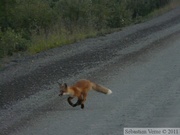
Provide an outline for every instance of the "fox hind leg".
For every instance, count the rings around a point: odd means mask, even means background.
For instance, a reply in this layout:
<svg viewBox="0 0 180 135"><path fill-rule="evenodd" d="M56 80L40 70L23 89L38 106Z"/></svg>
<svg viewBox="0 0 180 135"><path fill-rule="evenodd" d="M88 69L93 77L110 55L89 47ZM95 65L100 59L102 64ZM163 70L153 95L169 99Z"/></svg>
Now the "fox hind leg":
<svg viewBox="0 0 180 135"><path fill-rule="evenodd" d="M78 98L77 102L74 104L73 104L71 100L75 97L68 97L67 102L68 100L68 103L73 107L77 107L75 106L81 105L82 101L82 98Z"/></svg>
<svg viewBox="0 0 180 135"><path fill-rule="evenodd" d="M77 102L76 105L81 105L81 109L84 109L84 103L86 100L87 94L86 93L82 93L80 97L79 97Z"/></svg>
<svg viewBox="0 0 180 135"><path fill-rule="evenodd" d="M76 103L74 105L76 106L81 105L82 102L83 101L78 99Z"/></svg>
<svg viewBox="0 0 180 135"><path fill-rule="evenodd" d="M81 103L81 109L84 109L84 102L85 102L87 97L87 93L82 93L83 97L83 99Z"/></svg>
<svg viewBox="0 0 180 135"><path fill-rule="evenodd" d="M84 104L81 104L81 109L84 109Z"/></svg>
<svg viewBox="0 0 180 135"><path fill-rule="evenodd" d="M83 93L79 96L81 97L78 97L78 99L76 103L74 105L71 100L75 97L68 97L67 102L68 100L68 103L73 107L77 107L75 106L81 105L81 109L84 109L84 102L86 101L87 93Z"/></svg>

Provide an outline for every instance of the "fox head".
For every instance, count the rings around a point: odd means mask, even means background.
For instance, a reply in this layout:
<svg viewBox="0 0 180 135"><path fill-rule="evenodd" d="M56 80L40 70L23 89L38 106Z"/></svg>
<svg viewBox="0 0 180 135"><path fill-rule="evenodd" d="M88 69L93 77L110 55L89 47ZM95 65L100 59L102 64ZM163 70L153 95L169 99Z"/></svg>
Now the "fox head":
<svg viewBox="0 0 180 135"><path fill-rule="evenodd" d="M67 90L68 87L66 83L62 84L59 83L60 92L59 96L66 95L68 94L68 88Z"/></svg>

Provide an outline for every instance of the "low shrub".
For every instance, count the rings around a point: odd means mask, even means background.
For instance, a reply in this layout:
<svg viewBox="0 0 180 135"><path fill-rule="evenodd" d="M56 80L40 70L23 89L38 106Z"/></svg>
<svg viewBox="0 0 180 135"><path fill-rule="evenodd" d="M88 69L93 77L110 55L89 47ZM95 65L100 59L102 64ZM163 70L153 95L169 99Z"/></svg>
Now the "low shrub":
<svg viewBox="0 0 180 135"><path fill-rule="evenodd" d="M27 40L23 38L21 34L17 33L13 30L9 28L4 32L0 31L0 57L5 57L3 56L11 55L15 52L21 51L25 51L27 48L27 44L28 46Z"/></svg>

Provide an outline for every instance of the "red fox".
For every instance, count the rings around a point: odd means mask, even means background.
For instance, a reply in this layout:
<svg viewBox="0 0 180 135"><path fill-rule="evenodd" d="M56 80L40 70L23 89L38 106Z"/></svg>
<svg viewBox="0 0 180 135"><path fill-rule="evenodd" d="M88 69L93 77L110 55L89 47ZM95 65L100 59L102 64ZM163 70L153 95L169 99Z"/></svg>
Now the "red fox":
<svg viewBox="0 0 180 135"><path fill-rule="evenodd" d="M75 106L81 105L82 110L84 107L84 103L86 100L88 91L90 91L92 89L98 92L100 92L106 94L111 94L112 92L111 90L105 87L92 82L88 80L80 80L75 83L75 84L71 86L67 86L67 84L66 83L62 84L59 84L60 89L60 93L59 96L65 95L69 95L68 99L67 100L69 104L73 107L77 107ZM78 99L76 103L74 104L70 101L75 97L79 98Z"/></svg>

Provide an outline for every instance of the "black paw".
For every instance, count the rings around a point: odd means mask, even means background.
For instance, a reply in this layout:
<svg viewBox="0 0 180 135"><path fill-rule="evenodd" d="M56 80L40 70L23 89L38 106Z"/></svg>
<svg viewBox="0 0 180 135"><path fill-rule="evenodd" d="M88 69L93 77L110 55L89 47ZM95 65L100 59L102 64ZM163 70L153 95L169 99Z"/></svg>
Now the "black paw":
<svg viewBox="0 0 180 135"><path fill-rule="evenodd" d="M84 104L81 104L81 109L84 109Z"/></svg>

